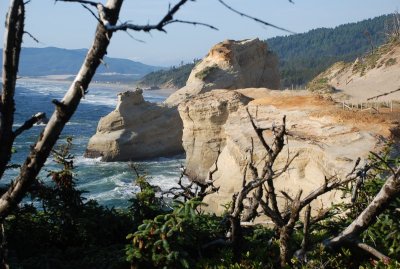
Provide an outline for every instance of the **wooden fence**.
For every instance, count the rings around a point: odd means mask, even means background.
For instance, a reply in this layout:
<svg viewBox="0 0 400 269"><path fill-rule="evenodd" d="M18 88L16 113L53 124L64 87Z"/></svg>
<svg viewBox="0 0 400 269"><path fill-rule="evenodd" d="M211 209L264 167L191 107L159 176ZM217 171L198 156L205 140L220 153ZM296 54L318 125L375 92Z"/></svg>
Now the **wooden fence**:
<svg viewBox="0 0 400 269"><path fill-rule="evenodd" d="M390 112L393 112L393 100L389 100L391 101L377 102L378 101L372 102L349 102L343 101L341 105L343 110L362 111L370 111L370 113L379 113L380 108L386 108L390 109Z"/></svg>

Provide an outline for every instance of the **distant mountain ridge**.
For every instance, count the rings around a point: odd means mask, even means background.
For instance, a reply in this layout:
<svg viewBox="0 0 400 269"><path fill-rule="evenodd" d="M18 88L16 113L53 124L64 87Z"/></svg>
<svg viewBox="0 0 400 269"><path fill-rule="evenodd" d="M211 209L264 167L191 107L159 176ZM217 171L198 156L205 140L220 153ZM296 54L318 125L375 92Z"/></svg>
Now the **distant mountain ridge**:
<svg viewBox="0 0 400 269"><path fill-rule="evenodd" d="M53 47L37 48L27 48L23 47L21 53L19 71L19 76L33 76L60 75L73 75L77 73L87 53L87 49L66 49ZM130 60L117 58L105 57L104 60L105 65L101 64L98 69L97 74L110 74L127 75L132 76L132 79L138 79L151 72L163 69L162 67L148 65ZM0 59L2 62L2 51L1 49Z"/></svg>

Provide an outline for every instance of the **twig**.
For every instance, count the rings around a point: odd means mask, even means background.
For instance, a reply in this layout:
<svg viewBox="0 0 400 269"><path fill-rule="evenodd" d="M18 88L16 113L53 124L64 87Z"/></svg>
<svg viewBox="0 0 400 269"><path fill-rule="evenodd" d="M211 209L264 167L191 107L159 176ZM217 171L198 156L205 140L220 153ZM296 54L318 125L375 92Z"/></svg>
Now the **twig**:
<svg viewBox="0 0 400 269"><path fill-rule="evenodd" d="M56 0L56 1L81 3L85 8L89 10L94 17L109 31L113 32L120 31L128 31L126 30L141 31L148 32L152 30L156 30L166 32L164 27L169 24L176 23L191 24L195 26L197 25L207 27L214 30L218 30L217 28L209 24L193 21L178 20L173 18L173 17L181 7L190 0L181 0L171 8L169 10L163 18L156 24L138 25L127 22L122 23L118 25L114 25L110 23L107 17L107 8L102 5L101 3L97 3L92 1L78 0ZM87 7L84 5L90 5L97 8L99 16L97 16Z"/></svg>
<svg viewBox="0 0 400 269"><path fill-rule="evenodd" d="M400 88L397 89L389 92L388 92L375 96L368 98L367 97L367 101L374 99L376 99L383 96L389 95L396 92L400 91Z"/></svg>
<svg viewBox="0 0 400 269"><path fill-rule="evenodd" d="M272 150L271 148L265 140L263 136L263 131L266 130L258 127L257 127L247 107L246 109L247 113L249 117L251 124L257 135L264 148L265 148L269 156L271 156L272 152Z"/></svg>
<svg viewBox="0 0 400 269"><path fill-rule="evenodd" d="M13 132L14 136L15 137L19 136L21 133L29 129L35 124L46 119L46 114L42 112L39 112L30 118L29 120L25 121L25 123L16 130Z"/></svg>
<svg viewBox="0 0 400 269"><path fill-rule="evenodd" d="M393 176L396 172L383 158L374 152L370 151L370 155L371 154L384 164L387 167L391 172Z"/></svg>
<svg viewBox="0 0 400 269"><path fill-rule="evenodd" d="M24 31L24 34L26 34L30 37L37 43L41 43L39 40L30 33L26 31Z"/></svg>
<svg viewBox="0 0 400 269"><path fill-rule="evenodd" d="M273 28L287 32L293 34L295 34L295 32L291 31L281 27L275 25L259 19L248 15L241 12L235 9L234 9L223 1L224 0L216 0L219 2L228 9L237 14L243 17L244 17L248 18L257 22Z"/></svg>
<svg viewBox="0 0 400 269"><path fill-rule="evenodd" d="M87 9L92 15L94 17L95 17L98 22L101 23L100 18L88 7L84 4L81 4L83 8Z"/></svg>
<svg viewBox="0 0 400 269"><path fill-rule="evenodd" d="M82 0L55 0L55 2L75 2L83 4L85 4L93 6L97 8L98 3L97 2Z"/></svg>
<svg viewBox="0 0 400 269"><path fill-rule="evenodd" d="M367 252L380 260L381 260L385 262L390 262L391 259L387 256L383 254L379 251L371 246L361 242L356 242L354 245L363 250Z"/></svg>

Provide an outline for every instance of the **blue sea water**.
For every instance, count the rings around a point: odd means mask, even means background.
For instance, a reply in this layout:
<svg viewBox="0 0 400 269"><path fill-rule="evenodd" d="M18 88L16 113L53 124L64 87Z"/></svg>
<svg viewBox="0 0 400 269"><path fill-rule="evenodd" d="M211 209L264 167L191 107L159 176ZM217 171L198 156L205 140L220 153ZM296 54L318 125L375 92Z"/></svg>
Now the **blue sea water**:
<svg viewBox="0 0 400 269"><path fill-rule="evenodd" d="M95 84L90 87L87 95L63 131L58 143L63 143L68 136L73 137L73 147L72 152L75 157L74 163L78 189L87 191L84 196L90 199L96 199L101 205L120 207L126 206L138 188L134 183L135 176L126 162L116 162L108 163L102 162L97 159L88 159L83 156L88 140L95 132L99 119L115 109L118 91L109 87L99 86ZM14 129L19 126L37 112L45 112L49 118L55 106L50 102L54 99L60 100L68 88L70 84L33 80L18 80L15 97L16 108ZM144 172L148 175L151 183L165 189L175 186L179 176L179 166L184 161L181 155L171 158L161 158L138 163ZM17 138L14 146L16 150L12 158L12 163L17 164L23 163L29 150L30 146L34 144L40 131L44 128L44 125L37 125ZM48 171L57 167L50 157L38 178L44 181L48 181L47 175ZM144 97L147 101L156 102L161 102L166 98L145 92ZM20 169L9 169L6 173L2 184L14 178L18 173Z"/></svg>

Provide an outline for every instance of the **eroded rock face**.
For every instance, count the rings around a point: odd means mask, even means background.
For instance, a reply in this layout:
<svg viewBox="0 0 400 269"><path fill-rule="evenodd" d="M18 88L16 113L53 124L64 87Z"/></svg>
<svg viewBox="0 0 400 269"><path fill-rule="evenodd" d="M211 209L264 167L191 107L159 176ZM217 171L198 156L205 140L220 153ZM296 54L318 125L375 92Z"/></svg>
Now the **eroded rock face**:
<svg viewBox="0 0 400 269"><path fill-rule="evenodd" d="M100 119L96 134L89 141L85 156L94 158L101 157L103 161L122 161L139 160L164 156L169 156L181 153L183 151L181 141L176 138L182 136L182 122L176 109L159 104L150 103L145 101L142 94L142 90L137 90L133 92L128 91L118 95L118 103L116 109L106 116Z"/></svg>
<svg viewBox="0 0 400 269"><path fill-rule="evenodd" d="M253 87L266 86L274 89L279 87L279 75L276 56L269 52L265 43L257 39L252 40L236 41L227 40L214 46L205 59L200 62L193 70L186 86L167 99L163 106L145 102L141 92L127 92L120 95L117 109L100 120L96 134L90 139L86 153L86 157L97 157L101 156L103 161L122 161L137 160L183 153L182 142L182 121L179 116L177 106L182 102L198 94L218 88L234 89L246 87ZM235 105L229 101L225 103L228 110L233 109ZM220 121L225 116L220 115Z"/></svg>
<svg viewBox="0 0 400 269"><path fill-rule="evenodd" d="M241 108L251 100L243 95L234 91L220 90L214 90L214 91L203 94L192 100L187 101L179 106L179 112L182 120L185 124L185 131L182 139L187 158L186 157L187 164L186 171L191 178L196 178L203 180L207 177L209 168L213 165L220 151L225 147L226 133L224 128L229 115Z"/></svg>
<svg viewBox="0 0 400 269"><path fill-rule="evenodd" d="M266 43L256 39L239 41L227 40L220 43L211 48L207 56L195 66L191 73L185 86L170 96L165 102L169 105L176 105L186 99L214 89L236 89L254 87L264 87L272 89L279 89L280 82L277 57L273 53L269 51Z"/></svg>
<svg viewBox="0 0 400 269"><path fill-rule="evenodd" d="M350 118L355 113L345 111L341 112L331 103L314 96L304 95L294 95L290 93L271 91L264 89L249 89L240 92L257 98L250 102L248 98L233 91L213 91L199 96L179 106L179 111L183 120L184 129L183 134L183 144L186 151L186 166L190 176L194 176L199 180L206 180L209 171L213 169L216 161L218 169L213 176L216 186L220 187L219 192L206 197L205 202L209 204L208 210L215 212L223 212L222 205L231 201L233 194L241 189L243 182L243 174L250 157L250 151L253 139L254 162L261 173L262 166L266 153L250 123L248 111L259 127L266 128L281 124L284 114L287 120L288 143L276 161L274 168L278 170L286 164L288 157L299 153L288 171L274 181L277 190L284 190L294 196L300 188L304 196L322 184L325 178L336 175L343 178L353 167L357 157L366 158L370 151L379 148L390 134L391 123L377 118L375 128L371 129L371 124L375 124L374 119L359 120ZM331 192L314 202L314 209L328 205L341 198L337 193ZM272 142L272 134L266 130L263 135L267 141ZM246 175L247 180L251 176L249 170ZM221 152L217 160L217 149ZM227 106L222 105L233 102Z"/></svg>

